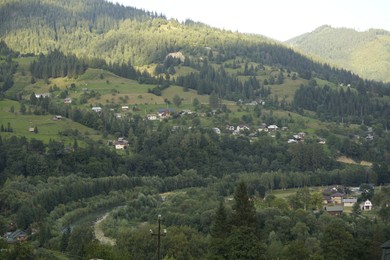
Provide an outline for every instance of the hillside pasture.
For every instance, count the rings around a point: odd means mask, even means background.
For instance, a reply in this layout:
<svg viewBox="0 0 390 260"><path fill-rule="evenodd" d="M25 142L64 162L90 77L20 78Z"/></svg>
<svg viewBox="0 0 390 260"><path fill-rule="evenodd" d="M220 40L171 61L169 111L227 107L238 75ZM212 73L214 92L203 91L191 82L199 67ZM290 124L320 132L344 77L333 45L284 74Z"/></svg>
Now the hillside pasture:
<svg viewBox="0 0 390 260"><path fill-rule="evenodd" d="M209 102L209 96L207 95L198 95L196 91L191 89L187 90L189 91L184 91L184 88L177 86L170 86L170 87L164 90L162 94L162 96L172 102L175 95L178 95L182 100L182 104L185 105L192 105L193 99L197 98L201 104L208 104Z"/></svg>
<svg viewBox="0 0 390 260"><path fill-rule="evenodd" d="M63 136L59 135L59 131L73 130L77 129L80 135L87 135L91 138L97 140L102 137L94 130L85 126L75 122L70 119L66 118L59 120L53 120L53 115L23 115L19 113L20 107L19 102L8 100L2 100L0 103L0 125L7 127L8 123L13 130L12 132L2 132L1 136L24 136L28 139L35 138L43 141L47 143L50 139L60 140L66 143L72 144L74 137L68 136ZM28 130L35 127L38 129L38 133L31 132ZM10 112L12 105L14 108L14 113Z"/></svg>
<svg viewBox="0 0 390 260"><path fill-rule="evenodd" d="M294 98L295 91L302 85L300 84L307 84L307 81L302 79L298 79L294 80L287 78L286 78L283 84L277 85L278 84L268 85L266 86L269 87L271 91L271 96L273 96L277 95L278 97L279 103L284 97L287 102L292 102Z"/></svg>

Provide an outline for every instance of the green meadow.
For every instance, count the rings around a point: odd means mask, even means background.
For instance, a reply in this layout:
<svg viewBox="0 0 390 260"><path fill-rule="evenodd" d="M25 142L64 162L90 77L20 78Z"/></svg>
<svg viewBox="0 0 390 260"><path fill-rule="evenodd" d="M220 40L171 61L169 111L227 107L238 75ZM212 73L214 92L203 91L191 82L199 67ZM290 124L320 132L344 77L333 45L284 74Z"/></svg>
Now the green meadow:
<svg viewBox="0 0 390 260"><path fill-rule="evenodd" d="M80 136L87 136L92 139L97 140L101 138L101 135L92 129L66 118L59 120L54 120L52 115L23 115L19 112L20 108L20 104L18 102L10 100L0 100L0 126L6 129L9 125L12 128L12 132L2 132L1 135L6 137L9 136L24 136L29 139L34 138L47 142L51 139L61 140L65 143L73 143L74 137L59 135L59 133L68 130L78 130ZM37 128L37 133L28 130L31 128ZM11 112L13 107L14 112Z"/></svg>

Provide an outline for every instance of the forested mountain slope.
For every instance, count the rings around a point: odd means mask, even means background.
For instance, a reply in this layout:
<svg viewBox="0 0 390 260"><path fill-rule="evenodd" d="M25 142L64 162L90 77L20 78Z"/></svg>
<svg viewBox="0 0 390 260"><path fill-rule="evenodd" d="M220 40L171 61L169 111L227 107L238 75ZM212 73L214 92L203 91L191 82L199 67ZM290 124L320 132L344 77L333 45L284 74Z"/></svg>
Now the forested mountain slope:
<svg viewBox="0 0 390 260"><path fill-rule="evenodd" d="M327 64L320 64L280 44L261 36L236 33L217 29L191 21L180 23L175 20L168 20L162 15L106 2L102 0L78 2L74 0L64 0L56 1L44 0L40 1L36 0L21 1L15 0L0 0L0 38L13 50L25 55L42 53L49 54L58 50L66 55L73 55L95 68L102 68L99 64L106 61L107 66L125 64L128 69L132 66L151 65L166 66L160 71L152 71L160 77L169 73L176 84L187 89L194 89L200 94L209 94L216 93L219 97L235 101L240 99L251 100L264 96L261 92L262 87L275 81L283 82L282 76L290 77L291 71L298 77L305 80L320 79L339 85L344 84L358 90L365 98L380 97L374 105L366 105L367 109L360 106L357 113L354 109L347 115L357 117L353 120L362 121L361 117L372 115L374 111L386 111L387 107L385 96L389 95L389 85L371 81L364 81L358 76L346 70L333 68ZM296 97L293 106L317 112L317 104L308 104ZM196 73L175 74L175 68L179 63L188 68L195 69ZM324 116L337 116L344 121L345 111L331 112L325 109ZM173 53L180 53L184 59L180 61L166 58ZM270 74L264 80L266 65L276 72ZM52 75L38 75L33 77L46 79ZM138 74L131 77L142 82ZM368 104L375 101L372 100L360 103ZM260 78L263 81L261 85L257 82ZM330 101L320 107L327 107ZM342 57L341 51L336 55ZM10 88L6 85L3 90Z"/></svg>
<svg viewBox="0 0 390 260"><path fill-rule="evenodd" d="M223 31L211 28L202 24L189 21L182 24L174 20L167 20L164 16L142 11L134 8L117 5L100 0L96 1L78 1L72 0L48 1L23 1L1 0L0 5L0 37L16 51L23 53L46 53L51 49L59 49L66 53L71 52L80 57L94 57L103 58L109 61L125 62L129 61L136 65L147 64L161 60L169 53L180 50L198 53L198 48L225 46L229 44L235 44L241 41L258 42L264 42L266 38Z"/></svg>
<svg viewBox="0 0 390 260"><path fill-rule="evenodd" d="M359 32L353 29L345 28L333 28L329 26L322 26L312 32L304 34L287 41L288 44L306 53L314 55L321 58L325 61L352 71L365 78L386 81L390 81L390 77L388 73L390 66L390 51L389 47L390 43L390 32L384 30L372 29L363 32Z"/></svg>

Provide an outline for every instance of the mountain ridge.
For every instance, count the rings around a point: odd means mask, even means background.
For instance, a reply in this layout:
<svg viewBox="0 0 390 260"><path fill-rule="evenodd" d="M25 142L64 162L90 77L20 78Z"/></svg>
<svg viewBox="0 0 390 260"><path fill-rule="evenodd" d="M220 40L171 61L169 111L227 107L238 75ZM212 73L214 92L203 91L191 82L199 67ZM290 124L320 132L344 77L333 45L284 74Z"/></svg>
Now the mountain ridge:
<svg viewBox="0 0 390 260"><path fill-rule="evenodd" d="M285 42L289 46L300 51L319 58L324 61L333 65L347 69L365 78L385 81L389 82L390 80L388 73L390 66L390 50L388 46L390 45L390 32L382 29L371 29L361 32L354 29L344 27L340 28L334 28L328 25L324 25L311 32L300 35Z"/></svg>

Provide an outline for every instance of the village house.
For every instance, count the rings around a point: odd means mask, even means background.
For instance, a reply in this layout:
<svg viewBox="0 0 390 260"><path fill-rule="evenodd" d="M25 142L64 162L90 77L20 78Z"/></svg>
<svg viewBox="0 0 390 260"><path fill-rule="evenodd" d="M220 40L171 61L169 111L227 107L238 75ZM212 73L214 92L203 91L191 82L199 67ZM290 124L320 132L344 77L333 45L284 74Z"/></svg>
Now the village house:
<svg viewBox="0 0 390 260"><path fill-rule="evenodd" d="M338 192L336 193L335 193L330 196L332 200L333 203L338 204L342 204L342 202L344 194Z"/></svg>
<svg viewBox="0 0 390 260"><path fill-rule="evenodd" d="M268 129L266 124L265 123L261 123L257 131L260 132L264 132L262 131L267 132L268 132Z"/></svg>
<svg viewBox="0 0 390 260"><path fill-rule="evenodd" d="M71 104L72 103L72 99L70 98L65 98L64 100L64 104Z"/></svg>
<svg viewBox="0 0 390 260"><path fill-rule="evenodd" d="M179 115L183 116L181 115L191 115L193 112L192 111L188 109L185 109L181 111L180 110Z"/></svg>
<svg viewBox="0 0 390 260"><path fill-rule="evenodd" d="M259 104L257 101L251 101L251 102L244 104L250 106L255 106Z"/></svg>
<svg viewBox="0 0 390 260"><path fill-rule="evenodd" d="M390 260L390 240L381 245L382 251L382 255L381 260Z"/></svg>
<svg viewBox="0 0 390 260"><path fill-rule="evenodd" d="M239 132L247 130L251 130L250 129L248 126L244 125L240 125L236 127L236 131Z"/></svg>
<svg viewBox="0 0 390 260"><path fill-rule="evenodd" d="M118 138L118 140L114 142L115 149L119 150L123 150L127 148L128 146L128 141L126 140L122 137Z"/></svg>
<svg viewBox="0 0 390 260"><path fill-rule="evenodd" d="M123 106L121 107L122 111L128 111L129 110L129 106Z"/></svg>
<svg viewBox="0 0 390 260"><path fill-rule="evenodd" d="M366 201L360 204L361 209L364 211L368 211L372 210L372 205L371 201L367 200Z"/></svg>
<svg viewBox="0 0 390 260"><path fill-rule="evenodd" d="M226 125L225 129L229 131L234 131L235 129L235 127L231 125Z"/></svg>
<svg viewBox="0 0 390 260"><path fill-rule="evenodd" d="M326 204L342 204L342 199L343 201L344 194L339 192L339 190L342 190L342 187L334 186L333 187L329 187L324 190L323 192L323 196L324 200L323 203Z"/></svg>
<svg viewBox="0 0 390 260"><path fill-rule="evenodd" d="M286 142L290 144L293 143L297 143L299 142L295 139L290 139Z"/></svg>
<svg viewBox="0 0 390 260"><path fill-rule="evenodd" d="M99 106L94 106L96 107L92 107L92 111L93 111L98 113L102 111L102 108Z"/></svg>
<svg viewBox="0 0 390 260"><path fill-rule="evenodd" d="M277 131L279 127L276 125L269 125L268 128L269 131Z"/></svg>
<svg viewBox="0 0 390 260"><path fill-rule="evenodd" d="M345 198L344 200L343 198L343 203L344 207L352 207L357 201L357 199L355 198Z"/></svg>
<svg viewBox="0 0 390 260"><path fill-rule="evenodd" d="M42 98L50 97L52 95L49 93L36 93L35 96L37 99Z"/></svg>
<svg viewBox="0 0 390 260"><path fill-rule="evenodd" d="M215 133L220 134L221 134L221 130L219 128L215 127L214 126L213 130Z"/></svg>
<svg viewBox="0 0 390 260"><path fill-rule="evenodd" d="M343 213L343 209L344 209L342 205L335 205L333 206L325 206L324 209L325 211L334 216L338 216L342 214Z"/></svg>
<svg viewBox="0 0 390 260"><path fill-rule="evenodd" d="M148 114L147 117L148 120L153 121L157 120L157 115L155 114Z"/></svg>
<svg viewBox="0 0 390 260"><path fill-rule="evenodd" d="M13 232L7 232L4 236L5 241L8 243L17 243L26 241L28 237L27 233L21 230L17 230Z"/></svg>
<svg viewBox="0 0 390 260"><path fill-rule="evenodd" d="M169 118L175 111L173 108L162 108L158 110L158 115L160 118L161 119Z"/></svg>

